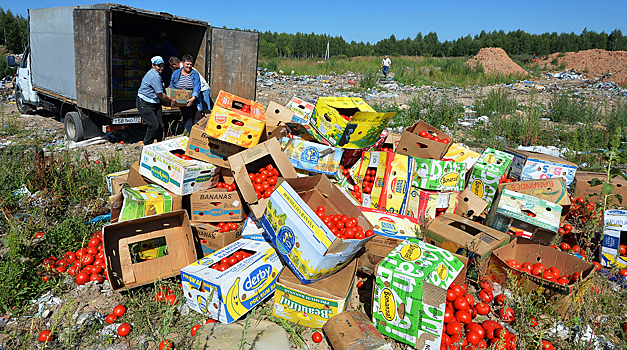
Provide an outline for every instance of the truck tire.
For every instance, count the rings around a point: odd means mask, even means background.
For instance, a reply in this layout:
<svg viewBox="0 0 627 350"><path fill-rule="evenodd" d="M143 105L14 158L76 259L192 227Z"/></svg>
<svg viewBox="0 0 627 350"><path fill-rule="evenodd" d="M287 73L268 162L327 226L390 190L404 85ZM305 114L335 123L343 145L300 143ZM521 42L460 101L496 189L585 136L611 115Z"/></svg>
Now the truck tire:
<svg viewBox="0 0 627 350"><path fill-rule="evenodd" d="M16 104L18 111L22 114L28 114L32 112L33 112L33 107L28 104L25 103L23 95L20 90L16 90L15 96Z"/></svg>
<svg viewBox="0 0 627 350"><path fill-rule="evenodd" d="M84 136L82 122L80 116L78 112L69 112L65 115L64 122L65 134L71 141L78 142L84 140Z"/></svg>

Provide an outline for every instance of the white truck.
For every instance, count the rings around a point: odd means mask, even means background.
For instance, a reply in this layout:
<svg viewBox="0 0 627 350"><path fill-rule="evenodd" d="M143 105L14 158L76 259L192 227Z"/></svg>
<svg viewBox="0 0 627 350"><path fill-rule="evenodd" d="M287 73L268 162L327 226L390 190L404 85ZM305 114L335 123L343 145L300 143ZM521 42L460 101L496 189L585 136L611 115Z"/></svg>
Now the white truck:
<svg viewBox="0 0 627 350"><path fill-rule="evenodd" d="M15 87L16 104L20 112L25 113L40 108L53 112L64 122L65 132L69 140L78 141L99 136L106 132L128 128L143 123L136 108L136 92L143 76L150 67L150 45L159 35L164 36L179 53L179 59L184 54L190 54L195 57L194 67L210 83L212 100L221 89L253 101L256 96L256 74L259 36L257 32L212 28L208 22L114 4L97 5L60 7L29 10L29 45L19 63L11 56L7 57L7 63L12 67L18 66ZM164 118L180 119L180 110L164 107ZM163 57L168 71L168 57Z"/></svg>

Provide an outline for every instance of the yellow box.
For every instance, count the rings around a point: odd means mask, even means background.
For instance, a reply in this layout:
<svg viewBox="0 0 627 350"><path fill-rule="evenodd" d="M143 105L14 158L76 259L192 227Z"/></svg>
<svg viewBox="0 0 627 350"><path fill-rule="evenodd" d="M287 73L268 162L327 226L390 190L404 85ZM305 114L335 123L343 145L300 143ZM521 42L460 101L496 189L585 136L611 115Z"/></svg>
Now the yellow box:
<svg viewBox="0 0 627 350"><path fill-rule="evenodd" d="M382 167L385 173L383 188L378 203L378 209L392 213L403 214L407 211L409 191L411 187L410 182L413 171L414 159L404 155L387 152L382 152L387 154L387 158L384 164L379 163L379 168L377 175Z"/></svg>
<svg viewBox="0 0 627 350"><path fill-rule="evenodd" d="M379 138L383 130L395 113L378 113L367 104L360 98L343 97L320 97L317 101L311 121L311 125L334 146L350 149L360 149L373 145Z"/></svg>
<svg viewBox="0 0 627 350"><path fill-rule="evenodd" d="M450 145L448 150L441 160L446 161L453 161L459 163L464 163L468 172L477 161L481 155L476 152L466 148L456 143Z"/></svg>
<svg viewBox="0 0 627 350"><path fill-rule="evenodd" d="M166 95L171 98L173 98L176 102L175 106L181 107L182 106L186 106L187 104L187 100L191 98L192 94L192 90L185 90L169 88L166 88Z"/></svg>
<svg viewBox="0 0 627 350"><path fill-rule="evenodd" d="M220 140L247 148L257 145L264 130L265 124L265 117L264 108L261 104L241 98L226 92L220 91L216 100L204 132L209 136Z"/></svg>

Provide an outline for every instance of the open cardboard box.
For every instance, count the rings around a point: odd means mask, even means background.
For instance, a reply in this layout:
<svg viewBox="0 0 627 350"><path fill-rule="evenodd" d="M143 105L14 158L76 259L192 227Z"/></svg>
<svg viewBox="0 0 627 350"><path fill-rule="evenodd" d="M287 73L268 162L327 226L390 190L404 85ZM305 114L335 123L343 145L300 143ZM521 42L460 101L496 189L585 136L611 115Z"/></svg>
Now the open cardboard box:
<svg viewBox="0 0 627 350"><path fill-rule="evenodd" d="M457 215L462 217L467 218L473 221L478 221L487 207L488 203L469 189L466 189L459 193L457 207L454 212Z"/></svg>
<svg viewBox="0 0 627 350"><path fill-rule="evenodd" d="M441 160L448 150L450 146L454 141L451 136L432 126L421 120L419 121L405 130L398 144L396 151L398 153L417 158ZM432 136L436 136L442 139L448 139L449 143L447 144L429 139L419 136L420 131L428 131Z"/></svg>
<svg viewBox="0 0 627 350"><path fill-rule="evenodd" d="M488 203L488 208L490 208L497 194L497 190L502 176L509 171L514 158L511 154L490 148L486 148L469 172L466 187L476 194Z"/></svg>
<svg viewBox="0 0 627 350"><path fill-rule="evenodd" d="M111 223L116 223L119 221L121 212L124 204L124 194L121 190L121 192L115 195L109 197L110 204L111 208ZM179 210L184 209L183 202L183 197L172 193L166 190L165 190L171 198L171 211L175 211ZM130 187L127 183L125 186L129 186L129 188L141 188L147 185L142 185L134 187ZM140 178L143 178L138 174L136 175Z"/></svg>
<svg viewBox="0 0 627 350"><path fill-rule="evenodd" d="M615 265L621 268L627 268L627 257L619 254L619 249L620 245L627 245L627 210L606 210L603 217L603 235L604 233L600 255L600 261L603 266L613 266Z"/></svg>
<svg viewBox="0 0 627 350"><path fill-rule="evenodd" d="M243 225L243 221L237 223L239 228L222 233L218 227L208 223L192 222L191 225L192 229L198 237L199 245L199 249L202 253L200 257L206 256L225 247L241 238L241 236Z"/></svg>
<svg viewBox="0 0 627 350"><path fill-rule="evenodd" d="M351 296L355 279L356 267L356 260L337 273L311 284L303 285L290 269L283 269L277 281L274 299L273 315L310 328L321 328L332 317L346 310Z"/></svg>
<svg viewBox="0 0 627 350"><path fill-rule="evenodd" d="M589 182L596 178L605 182L607 175L600 173L578 171L575 176L575 180L573 197L581 197L591 202L596 202L600 199L599 194L603 194L602 185L594 186L593 188ZM624 207L627 206L627 181L619 175L614 178L610 179L609 183L615 186L612 193L619 194L623 199L621 204L616 197L612 196L608 198L608 204L613 204Z"/></svg>
<svg viewBox="0 0 627 350"><path fill-rule="evenodd" d="M285 137L279 139L282 149L289 159L294 168L309 172L327 174L325 175L336 176L339 169L342 156L342 149L340 148L324 145L299 139L289 138Z"/></svg>
<svg viewBox="0 0 627 350"><path fill-rule="evenodd" d="M167 278L178 275L180 269L196 261L196 252L195 245L186 210L177 211L108 225L103 228L103 242L107 273L113 290L130 289L154 282L159 279Z"/></svg>
<svg viewBox="0 0 627 350"><path fill-rule="evenodd" d="M205 127L205 133L214 138L246 148L249 148L257 145L263 132L265 124L265 115L263 106L256 102L245 99L224 91L220 91L216 99L215 103Z"/></svg>
<svg viewBox="0 0 627 350"><path fill-rule="evenodd" d="M520 150L511 148L505 148L505 151L516 157L512 163L512 169L509 176L514 179L524 181L538 179L560 177L565 179L566 185L570 186L574 179L578 165L560 158L536 152Z"/></svg>
<svg viewBox="0 0 627 350"><path fill-rule="evenodd" d="M432 220L425 234L424 241L436 246L457 254L469 256L469 268L470 272L467 276L473 281L478 282L480 277L484 275L491 255L493 251L509 243L512 236L506 233L501 232L486 226L458 216L453 214L446 213Z"/></svg>
<svg viewBox="0 0 627 350"><path fill-rule="evenodd" d="M324 206L326 215L346 215L350 218L356 218L363 231L372 230L372 225L358 208L352 204L346 196L323 175L293 179L286 179L280 183L270 197L266 210L260 220L265 232L265 238L277 248L277 252L292 270L302 283L309 284L334 274L348 264L357 253L373 236L362 239L338 239L316 214L314 210L320 206Z"/></svg>
<svg viewBox="0 0 627 350"><path fill-rule="evenodd" d="M471 171L470 170L478 160L480 156L480 154L476 152L462 146L456 143L452 143L449 148L445 155L443 156L442 160L455 162L464 164L467 171Z"/></svg>
<svg viewBox="0 0 627 350"><path fill-rule="evenodd" d="M244 200L257 218L262 217L269 199L267 198L258 199L255 190L253 183L250 179L249 174L258 172L261 168L271 164L279 171L280 177L287 178L295 178L299 177L286 154L282 152L281 147L277 139L273 138L256 146L229 157L229 163L238 188Z"/></svg>
<svg viewBox="0 0 627 350"><path fill-rule="evenodd" d="M555 282L549 281L533 275L516 270L507 264L507 260L517 260L521 265L526 262L531 264L542 263L546 268L555 267L560 271L561 275L571 275L576 272L581 272L581 279L586 279L591 276L595 268L593 264L562 251L545 246L522 237L517 237L508 244L496 250L492 254L488 268L488 275L493 281L502 285L506 284L508 271L512 274L523 287L528 291L533 291L545 289L561 294L566 295L570 293L574 289L572 284L564 286Z"/></svg>
<svg viewBox="0 0 627 350"><path fill-rule="evenodd" d="M229 166L228 157L244 150L246 148L209 136L205 131L209 116L203 118L195 124L192 127L187 148L186 147L185 154L189 157L213 164L223 168L228 168Z"/></svg>
<svg viewBox="0 0 627 350"><path fill-rule="evenodd" d="M415 166L412 174L411 185L420 189L438 191L461 191L465 188L466 168L464 164L448 161L443 161L432 159L413 158Z"/></svg>
<svg viewBox="0 0 627 350"><path fill-rule="evenodd" d="M498 184L498 193L505 189L520 193L527 194L540 199L560 205L562 208L561 218L563 219L570 210L571 203L568 190L565 181L561 178L549 178L545 179L522 181Z"/></svg>
<svg viewBox="0 0 627 350"><path fill-rule="evenodd" d="M153 182L146 178L142 176L139 172L140 165L140 161L138 160L131 164L128 175L127 180L127 184L131 187L137 187L149 184Z"/></svg>
<svg viewBox="0 0 627 350"><path fill-rule="evenodd" d="M334 350L393 350L392 346L386 341L378 330L374 326L366 314L361 311L347 311L333 317L322 327L329 342Z"/></svg>
<svg viewBox="0 0 627 350"><path fill-rule="evenodd" d="M129 169L121 171L115 173L107 174L106 177L107 186L111 195L118 194L121 190L122 185L127 182L128 178Z"/></svg>

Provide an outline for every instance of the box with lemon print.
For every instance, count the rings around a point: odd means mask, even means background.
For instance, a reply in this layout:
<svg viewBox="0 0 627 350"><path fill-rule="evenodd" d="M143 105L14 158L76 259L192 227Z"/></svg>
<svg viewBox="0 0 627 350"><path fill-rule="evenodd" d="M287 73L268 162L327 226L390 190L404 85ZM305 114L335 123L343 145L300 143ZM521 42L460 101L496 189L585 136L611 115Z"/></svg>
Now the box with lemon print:
<svg viewBox="0 0 627 350"><path fill-rule="evenodd" d="M412 186L426 190L441 191L460 191L464 189L466 169L464 164L448 161L444 161L429 159L413 158L415 165L411 181Z"/></svg>
<svg viewBox="0 0 627 350"><path fill-rule="evenodd" d="M376 268L373 307L373 321L376 327L381 333L401 342L407 343L419 349L440 349L447 289L464 267L463 263L450 252L426 243L414 238L410 238L396 247Z"/></svg>
<svg viewBox="0 0 627 350"><path fill-rule="evenodd" d="M489 148L487 148L475 164L470 172L466 187L476 194L484 200L489 203L488 208L489 209L496 195L499 183L502 176L508 172L514 159L513 155Z"/></svg>
<svg viewBox="0 0 627 350"><path fill-rule="evenodd" d="M467 171L469 171L472 167L478 160L480 157L479 153L471 150L460 145L456 143L450 145L448 150L441 160L446 161L452 161L457 163L461 163L465 165Z"/></svg>
<svg viewBox="0 0 627 350"><path fill-rule="evenodd" d="M205 314L209 314L211 318L223 323L232 323L245 314L274 292L278 277L283 267L274 249L266 242L255 241L246 239L241 239L181 269L181 278L187 306L196 311ZM221 271L209 267L238 252L245 252L248 256L239 261L225 270Z"/></svg>
<svg viewBox="0 0 627 350"><path fill-rule="evenodd" d="M293 167L299 169L309 172L318 173L335 176L339 168L342 155L342 149L323 145L299 139L287 138L281 138L279 141L284 152L288 157Z"/></svg>

